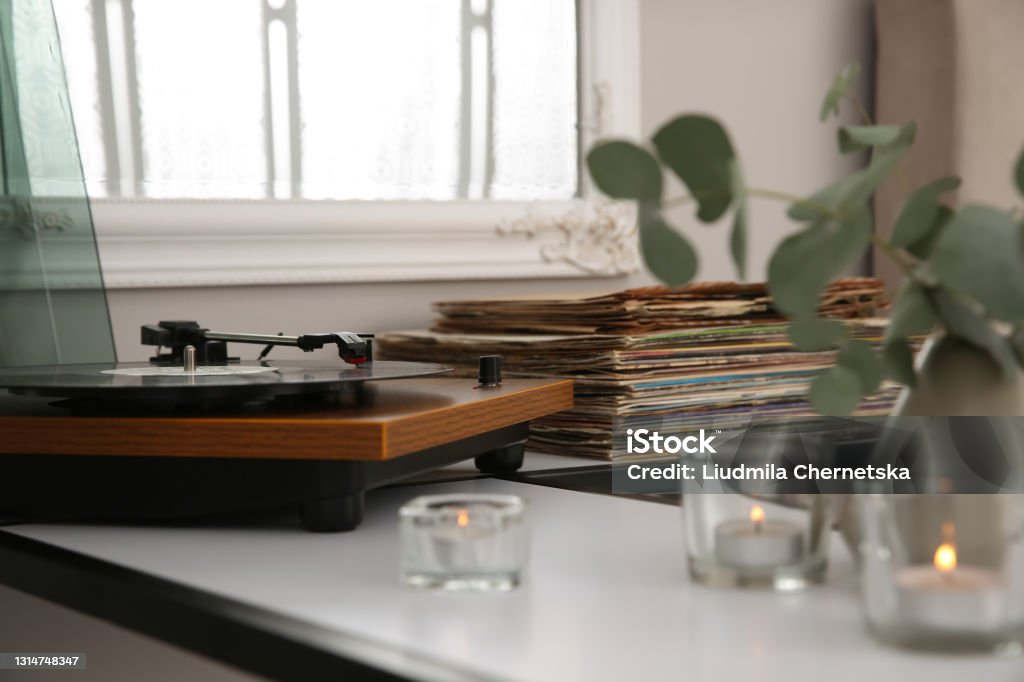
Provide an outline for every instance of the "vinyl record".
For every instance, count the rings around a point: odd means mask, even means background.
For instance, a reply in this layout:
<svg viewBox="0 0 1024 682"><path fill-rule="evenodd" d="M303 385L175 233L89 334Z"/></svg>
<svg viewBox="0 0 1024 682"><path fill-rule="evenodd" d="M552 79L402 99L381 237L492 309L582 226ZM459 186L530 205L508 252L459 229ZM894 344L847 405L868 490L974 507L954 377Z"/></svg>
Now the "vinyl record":
<svg viewBox="0 0 1024 682"><path fill-rule="evenodd" d="M283 395L318 394L336 392L363 382L426 376L449 372L451 368L439 364L392 361L376 361L358 366L336 363L312 363L280 361L262 363L251 361L225 365L198 366L195 373L186 373L181 367L156 365L147 363L118 363L0 368L0 388L17 395L63 398L77 400L123 402L135 401L179 403L201 403L214 401L241 402L266 400Z"/></svg>

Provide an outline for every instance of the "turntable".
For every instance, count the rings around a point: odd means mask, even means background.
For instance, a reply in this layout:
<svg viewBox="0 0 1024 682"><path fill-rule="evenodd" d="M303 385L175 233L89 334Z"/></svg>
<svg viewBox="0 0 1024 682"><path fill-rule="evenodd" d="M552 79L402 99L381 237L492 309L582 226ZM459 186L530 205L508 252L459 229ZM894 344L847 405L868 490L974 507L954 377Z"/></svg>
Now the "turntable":
<svg viewBox="0 0 1024 682"><path fill-rule="evenodd" d="M474 458L481 471L506 471L519 467L530 420L572 406L571 382L499 379L497 358L484 358L481 382L446 376L448 368L434 364L374 360L370 336L346 331L289 336L215 331L191 321L169 321L142 327L142 343L158 348L149 363L117 364L104 278L59 53L52 45L47 57L26 65L35 78L14 78L14 65L0 77L0 100L51 102L47 116L21 119L30 110L4 106L0 117L0 323L0 520L91 519L138 521L186 518L281 506L297 507L309 530L347 530L359 525L366 490L463 459ZM313 362L277 361L273 349L290 345L312 354ZM229 351L238 342L265 346L257 362L241 361ZM54 152L41 162L34 154L41 145Z"/></svg>
<svg viewBox="0 0 1024 682"><path fill-rule="evenodd" d="M353 530L361 521L366 491L437 467L472 458L481 472L510 472L520 468L531 419L572 407L572 381L501 379L499 357L483 357L478 381L444 375L451 369L438 364L374 360L370 335L342 332L290 336L215 332L190 321L171 321L142 327L142 343L159 347L149 363L106 363L0 368L0 432L0 515L20 520L106 519L138 522L192 518L265 508L292 506L299 509L304 527L315 532ZM275 361L268 357L275 346L294 346L308 352L334 345L341 360ZM241 361L229 355L228 342L265 345L258 361Z"/></svg>

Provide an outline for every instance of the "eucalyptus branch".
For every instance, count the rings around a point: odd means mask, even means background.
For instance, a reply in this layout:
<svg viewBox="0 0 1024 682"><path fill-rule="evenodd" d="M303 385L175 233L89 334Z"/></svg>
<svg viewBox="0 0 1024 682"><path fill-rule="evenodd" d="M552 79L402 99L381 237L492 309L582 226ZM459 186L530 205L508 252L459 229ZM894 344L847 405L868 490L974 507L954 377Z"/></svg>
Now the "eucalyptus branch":
<svg viewBox="0 0 1024 682"><path fill-rule="evenodd" d="M800 204L808 207L834 218L839 218L840 214L833 209L827 206L813 202L806 198L780 191L755 188L746 188L748 196L786 202L793 204Z"/></svg>
<svg viewBox="0 0 1024 682"><path fill-rule="evenodd" d="M872 244L887 255L891 261L895 263L907 277L916 279L912 265L905 260L900 253L900 251L889 242L876 234L872 234Z"/></svg>
<svg viewBox="0 0 1024 682"><path fill-rule="evenodd" d="M758 188L746 188L745 193L751 197L769 199L794 204L801 204L836 219L842 218L840 214L830 207L815 203L796 195L781 191ZM872 244L881 251L908 277L914 277L913 265L907 262L899 250L886 240L876 234L872 234ZM725 190L717 190L708 192L690 194L664 201L663 206L680 206L698 201L698 197L710 197L723 195Z"/></svg>
<svg viewBox="0 0 1024 682"><path fill-rule="evenodd" d="M809 199L785 192L760 188L748 188L743 191L750 197L767 199L806 206L835 219L841 218L840 214L830 207L809 200ZM676 207L692 203L704 198L712 198L726 195L726 190L714 190L706 192L698 192L662 201L662 205L668 207Z"/></svg>
<svg viewBox="0 0 1024 682"><path fill-rule="evenodd" d="M685 205L696 202L698 200L696 196L692 194L682 196L662 201L662 206L671 208Z"/></svg>
<svg viewBox="0 0 1024 682"><path fill-rule="evenodd" d="M700 218L719 217L731 210L730 254L742 274L747 257L747 200L766 199L783 202L802 230L776 245L768 273L769 289L776 308L795 320L788 334L796 347L810 351L842 345L836 361L846 374L827 370L816 376L808 397L821 414L849 414L884 374L911 387L916 382L912 350L906 341L936 320L950 333L988 353L1009 374L1024 364L1024 272L1019 255L1020 206L1011 211L981 204L937 212L939 195L958 186L958 178L941 178L913 193L899 161L909 148L910 126L871 129L875 124L865 106L849 90L860 69L851 63L836 78L819 108L821 121L836 113L839 105L854 111L868 129L843 128L840 151L873 146L877 152L866 169L833 183L807 198L776 190L746 187L728 134L717 120L702 114L683 114L666 123L652 139L657 152L619 139L600 143L588 154L588 165L598 187L614 198L639 200L641 220L648 219L649 234L640 242L644 258L653 275L672 286L691 281L697 271L698 255L692 244L672 230L656 209L698 203ZM897 295L882 357L858 344L845 342L834 321L814 318L821 288L844 272L863 252L860 245L885 255L909 282ZM896 222L895 239L872 233L868 202L890 176L895 176L902 191L915 199ZM665 176L664 166L688 187L715 181L715 185L659 203ZM1024 151L1013 170L1016 188L1024 197ZM1017 322L1011 334L1012 351L1002 331L991 327L994 320ZM990 252L997 255L982 264L978 254ZM800 267L809 259L823 259L813 267Z"/></svg>
<svg viewBox="0 0 1024 682"><path fill-rule="evenodd" d="M845 96L854 106L863 124L863 125L870 126L875 125L871 115L867 111L862 103L856 95L848 91Z"/></svg>
<svg viewBox="0 0 1024 682"><path fill-rule="evenodd" d="M845 97L852 103L861 119L862 123L867 126L875 125L873 118L856 95L851 92L847 91ZM910 193L910 186L902 167L902 163L896 167L896 176L902 193L906 195Z"/></svg>
<svg viewBox="0 0 1024 682"><path fill-rule="evenodd" d="M747 189L748 195L797 203L803 203L835 218L841 217L835 211L826 207L813 204L801 198L782 192L767 190ZM903 258L898 249L889 242L876 234L872 234L872 244L885 253L901 270L907 277L913 277L913 266Z"/></svg>

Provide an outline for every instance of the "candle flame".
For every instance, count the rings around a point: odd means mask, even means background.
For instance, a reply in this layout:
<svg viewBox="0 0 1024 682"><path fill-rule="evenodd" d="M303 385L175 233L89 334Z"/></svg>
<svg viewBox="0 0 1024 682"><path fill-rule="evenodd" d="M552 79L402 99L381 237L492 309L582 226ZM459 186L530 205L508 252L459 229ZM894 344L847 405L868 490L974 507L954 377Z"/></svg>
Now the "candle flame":
<svg viewBox="0 0 1024 682"><path fill-rule="evenodd" d="M957 556L955 548L951 543L943 543L937 549L934 555L934 565L940 572L945 574L950 573L957 567Z"/></svg>
<svg viewBox="0 0 1024 682"><path fill-rule="evenodd" d="M763 509L760 505L756 505L752 507L749 516L750 520L756 525L760 524L764 521L765 517L765 513Z"/></svg>
<svg viewBox="0 0 1024 682"><path fill-rule="evenodd" d="M457 513L456 522L459 527L466 527L469 523L469 515L466 510L460 509Z"/></svg>

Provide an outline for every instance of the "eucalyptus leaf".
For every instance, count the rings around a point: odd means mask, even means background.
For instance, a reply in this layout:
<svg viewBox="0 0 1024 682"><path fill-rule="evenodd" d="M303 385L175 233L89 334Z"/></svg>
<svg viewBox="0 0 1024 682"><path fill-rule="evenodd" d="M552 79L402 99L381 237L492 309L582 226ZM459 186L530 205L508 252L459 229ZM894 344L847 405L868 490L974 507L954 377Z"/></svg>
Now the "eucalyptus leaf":
<svg viewBox="0 0 1024 682"><path fill-rule="evenodd" d="M788 336L793 345L799 350L807 352L813 352L826 350L832 347L840 340L846 336L847 330L846 326L839 321L816 317L807 317L794 320L788 328Z"/></svg>
<svg viewBox="0 0 1024 682"><path fill-rule="evenodd" d="M862 394L867 395L877 390L883 377L883 367L870 343L861 339L847 339L840 346L836 359L837 366L850 370L857 376Z"/></svg>
<svg viewBox="0 0 1024 682"><path fill-rule="evenodd" d="M916 137L916 124L912 122L902 126L896 142L890 146L876 148L873 152L871 161L867 167L851 176L852 180L847 191L840 199L839 204L840 208L850 205L858 205L869 200L876 190L898 166L909 151Z"/></svg>
<svg viewBox="0 0 1024 682"><path fill-rule="evenodd" d="M892 244L899 248L904 248L923 240L935 226L940 207L938 201L941 194L959 187L962 181L956 177L945 177L917 189L910 193L901 207L896 219L891 240Z"/></svg>
<svg viewBox="0 0 1024 682"><path fill-rule="evenodd" d="M746 189L742 173L738 163L734 161L732 165L732 187L734 198L734 212L732 230L730 236L730 251L739 276L742 280L746 278L748 214Z"/></svg>
<svg viewBox="0 0 1024 682"><path fill-rule="evenodd" d="M890 315L890 322L886 332L886 340L902 338L928 332L938 324L939 320L935 312L928 292L916 281L908 280L902 286L893 304Z"/></svg>
<svg viewBox="0 0 1024 682"><path fill-rule="evenodd" d="M823 101L820 112L819 117L821 121L825 121L830 114L838 114L839 110L839 103L850 87L860 74L860 65L857 63L850 63L837 76L833 82Z"/></svg>
<svg viewBox="0 0 1024 682"><path fill-rule="evenodd" d="M863 205L838 224L819 220L803 230L784 239L773 254L768 267L769 289L776 307L791 317L801 318L813 316L817 308L820 293L828 283L860 259L870 242L873 228L870 210Z"/></svg>
<svg viewBox="0 0 1024 682"><path fill-rule="evenodd" d="M928 259L933 251L935 245L955 214L953 210L946 206L939 205L930 228L922 238L913 243L906 246L906 250L916 257L922 260Z"/></svg>
<svg viewBox="0 0 1024 682"><path fill-rule="evenodd" d="M892 338L886 342L883 348L883 362L887 376L905 385L912 387L916 385L916 374L913 363L914 359L912 351L906 339L900 338Z"/></svg>
<svg viewBox="0 0 1024 682"><path fill-rule="evenodd" d="M959 211L937 241L929 261L931 270L945 286L975 298L995 317L1006 320L1024 319L1024 234L1020 225L1009 213L988 206L970 205Z"/></svg>
<svg viewBox="0 0 1024 682"><path fill-rule="evenodd" d="M899 143L904 132L903 127L898 125L867 125L863 126L844 126L839 128L838 135L840 153L850 153L876 147L882 147Z"/></svg>
<svg viewBox="0 0 1024 682"><path fill-rule="evenodd" d="M661 167L655 157L645 149L631 142L620 140L614 140L597 143L587 155L587 165L594 183L603 193L615 199L636 200L648 202L659 202L662 196L663 182Z"/></svg>
<svg viewBox="0 0 1024 682"><path fill-rule="evenodd" d="M735 155L731 142L724 128L715 119L700 115L685 115L674 119L657 131L652 140L662 162L680 178L698 204L697 218L706 223L715 222L727 212L733 201L733 166Z"/></svg>
<svg viewBox="0 0 1024 682"><path fill-rule="evenodd" d="M846 416L852 413L858 406L863 396L861 389L861 383L856 374L843 366L837 366L819 373L811 385L809 398L812 405L820 414L828 416Z"/></svg>
<svg viewBox="0 0 1024 682"><path fill-rule="evenodd" d="M934 294L933 298L937 311L951 336L955 337L986 352L997 363L1006 379L1014 378L1016 371L1016 357L1007 340L997 333L988 319L962 302L955 299L947 292L939 291Z"/></svg>
<svg viewBox="0 0 1024 682"><path fill-rule="evenodd" d="M665 221L659 212L654 208L641 205L639 228L641 251L647 266L656 277L669 286L681 286L691 281L696 273L698 262L697 255L691 244Z"/></svg>

